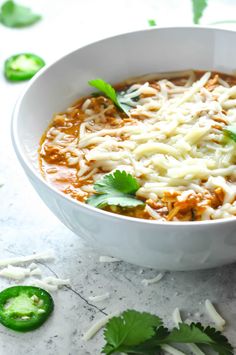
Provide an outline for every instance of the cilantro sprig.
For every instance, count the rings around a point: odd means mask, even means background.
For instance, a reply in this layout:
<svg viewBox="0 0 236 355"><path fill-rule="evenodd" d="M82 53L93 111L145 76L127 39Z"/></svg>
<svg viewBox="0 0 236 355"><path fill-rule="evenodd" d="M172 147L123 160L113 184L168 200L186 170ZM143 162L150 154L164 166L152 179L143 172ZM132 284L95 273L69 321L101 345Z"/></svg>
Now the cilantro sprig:
<svg viewBox="0 0 236 355"><path fill-rule="evenodd" d="M30 8L20 5L16 3L12 0L6 0L2 5L0 11L0 22L4 25L8 27L24 27L29 26L35 23L41 19L41 16L32 12Z"/></svg>
<svg viewBox="0 0 236 355"><path fill-rule="evenodd" d="M235 142L236 142L236 126L234 125L230 125L232 126L227 126L223 131L223 132L225 135L226 136Z"/></svg>
<svg viewBox="0 0 236 355"><path fill-rule="evenodd" d="M158 317L149 313L143 313L133 310L127 310L118 317L114 317L108 322L104 331L104 338L106 342L102 350L102 354L110 355L118 352L122 352L127 354L146 355L155 355L162 354L162 346L164 345L193 344L206 346L220 355L233 355L233 347L222 333L210 327L204 327L199 323L183 324L185 323L179 324L179 328L175 328L171 330L163 326L162 320Z"/></svg>
<svg viewBox="0 0 236 355"><path fill-rule="evenodd" d="M148 23L150 27L155 27L157 25L155 20L153 19L148 19Z"/></svg>
<svg viewBox="0 0 236 355"><path fill-rule="evenodd" d="M122 95L117 92L116 91L111 85L102 79L98 78L97 79L91 80L88 82L90 86L94 87L105 94L106 97L113 101L114 104L128 116L129 116L129 114L130 106L124 103L122 103Z"/></svg>
<svg viewBox="0 0 236 355"><path fill-rule="evenodd" d="M208 4L208 0L192 0L193 18L194 25L195 24L199 24L200 20L203 15L203 13Z"/></svg>
<svg viewBox="0 0 236 355"><path fill-rule="evenodd" d="M134 310L129 310L124 312L120 317L113 317L107 326L104 332L104 336L107 343L103 349L103 353L108 354L114 353L114 349L118 349L117 351L121 351L120 348L123 349L135 346L137 345L137 338L141 343L149 339L155 335L155 328L162 326L162 320L158 317L154 315L147 313L140 313Z"/></svg>
<svg viewBox="0 0 236 355"><path fill-rule="evenodd" d="M99 180L94 184L94 188L97 193L88 198L86 202L94 207L103 208L108 205L111 206L111 205L123 207L134 207L144 205L143 201L140 200L135 197L135 193L140 187L136 179L132 175L127 173L123 171L116 170L115 172L105 175Z"/></svg>

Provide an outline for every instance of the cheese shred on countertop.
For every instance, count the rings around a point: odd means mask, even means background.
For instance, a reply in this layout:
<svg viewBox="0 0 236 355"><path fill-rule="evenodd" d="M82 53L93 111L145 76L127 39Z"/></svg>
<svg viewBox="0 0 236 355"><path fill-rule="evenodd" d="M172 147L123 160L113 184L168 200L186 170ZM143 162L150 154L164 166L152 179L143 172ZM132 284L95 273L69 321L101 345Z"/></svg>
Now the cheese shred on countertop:
<svg viewBox="0 0 236 355"><path fill-rule="evenodd" d="M164 276L164 274L163 273L159 273L157 276L151 279L143 279L141 282L146 286L150 285L151 284L158 283Z"/></svg>
<svg viewBox="0 0 236 355"><path fill-rule="evenodd" d="M186 355L185 353L169 345L162 345L161 347L165 352L165 353L173 355Z"/></svg>
<svg viewBox="0 0 236 355"><path fill-rule="evenodd" d="M207 299L205 302L205 306L208 314L212 320L214 322L216 327L219 331L223 331L225 326L226 322L217 311L211 301Z"/></svg>
<svg viewBox="0 0 236 355"><path fill-rule="evenodd" d="M175 309L172 315L173 320L177 328L179 328L179 324L183 322L181 316L179 308L175 308ZM187 345L192 354L197 355L205 355L205 353L195 344L189 344L191 343L187 344Z"/></svg>
<svg viewBox="0 0 236 355"><path fill-rule="evenodd" d="M53 250L49 250L47 251L41 252L30 255L24 256L20 256L12 257L4 259L0 259L0 267L11 265L16 265L28 263L34 261L43 261L53 259L51 260L55 259L55 254ZM32 265L33 264L29 265L32 266Z"/></svg>
<svg viewBox="0 0 236 355"><path fill-rule="evenodd" d="M112 313L106 316L98 321L90 327L88 331L84 334L83 339L83 340L87 341L89 340L96 335L96 333L106 325L109 320L115 316L119 316L121 312L117 312L119 311Z"/></svg>
<svg viewBox="0 0 236 355"><path fill-rule="evenodd" d="M112 262L111 263L115 262L119 262L122 260L109 256L100 256L99 258L99 262L104 263L108 263Z"/></svg>
<svg viewBox="0 0 236 355"><path fill-rule="evenodd" d="M135 195L145 201L147 207L140 211L140 207L128 210L117 208L115 212L141 218L169 221L189 221L215 219L236 216L236 142L226 137L223 130L229 126L236 125L236 77L218 73L189 71L180 73L170 73L143 77L125 82L120 91L122 103L130 107L129 118L104 96L82 98L65 112L56 116L41 141L40 164L43 175L53 184L71 197L83 202L94 193L93 184L105 174L117 170L129 172L138 180L140 187Z"/></svg>
<svg viewBox="0 0 236 355"><path fill-rule="evenodd" d="M110 299L110 294L111 293L107 292L106 293L94 296L89 296L88 299L93 302L101 302L108 299L109 297Z"/></svg>

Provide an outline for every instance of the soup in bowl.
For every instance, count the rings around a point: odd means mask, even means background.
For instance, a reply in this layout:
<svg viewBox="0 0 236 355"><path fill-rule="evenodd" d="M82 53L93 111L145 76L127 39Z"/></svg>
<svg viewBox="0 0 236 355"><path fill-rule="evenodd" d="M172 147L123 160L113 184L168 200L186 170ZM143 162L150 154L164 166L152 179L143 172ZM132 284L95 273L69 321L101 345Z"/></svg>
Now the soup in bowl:
<svg viewBox="0 0 236 355"><path fill-rule="evenodd" d="M113 100L114 89L100 79L90 82L106 90L102 93L97 93L81 98L64 112L55 115L50 125L42 137L39 155L39 162L43 177L61 191L77 200L111 212L138 218L167 221L191 221L210 220L235 216L236 208L236 77L216 73L187 71L142 77L126 81L118 86Z"/></svg>
<svg viewBox="0 0 236 355"><path fill-rule="evenodd" d="M234 235L236 208L236 191L235 174L236 152L236 79L234 75L236 53L231 44L236 36L235 32L194 27L154 29L126 34L104 40L77 50L45 69L34 78L16 105L12 125L13 142L19 159L34 187L48 206L63 223L101 252L142 266L173 270L188 270L212 267L235 261L236 239ZM109 64L104 65L104 53Z"/></svg>

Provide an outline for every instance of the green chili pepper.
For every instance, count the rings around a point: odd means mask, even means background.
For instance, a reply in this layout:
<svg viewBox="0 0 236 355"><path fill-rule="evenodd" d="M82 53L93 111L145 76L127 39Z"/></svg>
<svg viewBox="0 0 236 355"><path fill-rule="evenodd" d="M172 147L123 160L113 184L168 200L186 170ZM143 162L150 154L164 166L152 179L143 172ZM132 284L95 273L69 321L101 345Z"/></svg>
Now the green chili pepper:
<svg viewBox="0 0 236 355"><path fill-rule="evenodd" d="M40 288L32 286L14 286L3 290L0 294L0 323L6 327L16 331L25 332L33 330L41 326L48 318L52 312L54 308L54 303L52 298L50 294L46 291Z"/></svg>
<svg viewBox="0 0 236 355"><path fill-rule="evenodd" d="M10 57L5 61L4 72L6 78L10 81L22 81L30 79L45 65L45 63L43 59L36 55L28 53L21 53L23 54L18 54Z"/></svg>

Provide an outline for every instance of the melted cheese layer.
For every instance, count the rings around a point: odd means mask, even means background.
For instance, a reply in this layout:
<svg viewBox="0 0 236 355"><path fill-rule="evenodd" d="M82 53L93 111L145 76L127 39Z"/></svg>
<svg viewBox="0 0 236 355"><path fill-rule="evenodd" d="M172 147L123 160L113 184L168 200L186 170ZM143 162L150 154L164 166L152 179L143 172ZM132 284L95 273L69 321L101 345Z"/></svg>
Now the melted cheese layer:
<svg viewBox="0 0 236 355"><path fill-rule="evenodd" d="M225 138L223 131L226 126L236 124L236 79L208 72L200 76L198 72L190 72L166 74L147 81L139 80L124 86L122 93L122 102L130 106L129 118L119 111L110 100L103 97L94 98L90 97L81 99L77 105L68 109L66 113L56 116L53 121L61 119L61 124L52 124L43 140L41 151L42 166L45 174L49 157L58 155L59 159L54 166L66 165L70 169L74 170L73 189L74 197L70 189L71 196L83 201L94 192L92 185L103 175L119 169L127 171L139 180L141 186L136 195L145 200L147 205L142 218L173 220L200 220L230 217L236 215L236 142ZM73 129L76 121L78 129ZM118 209L119 214L125 212Z"/></svg>

